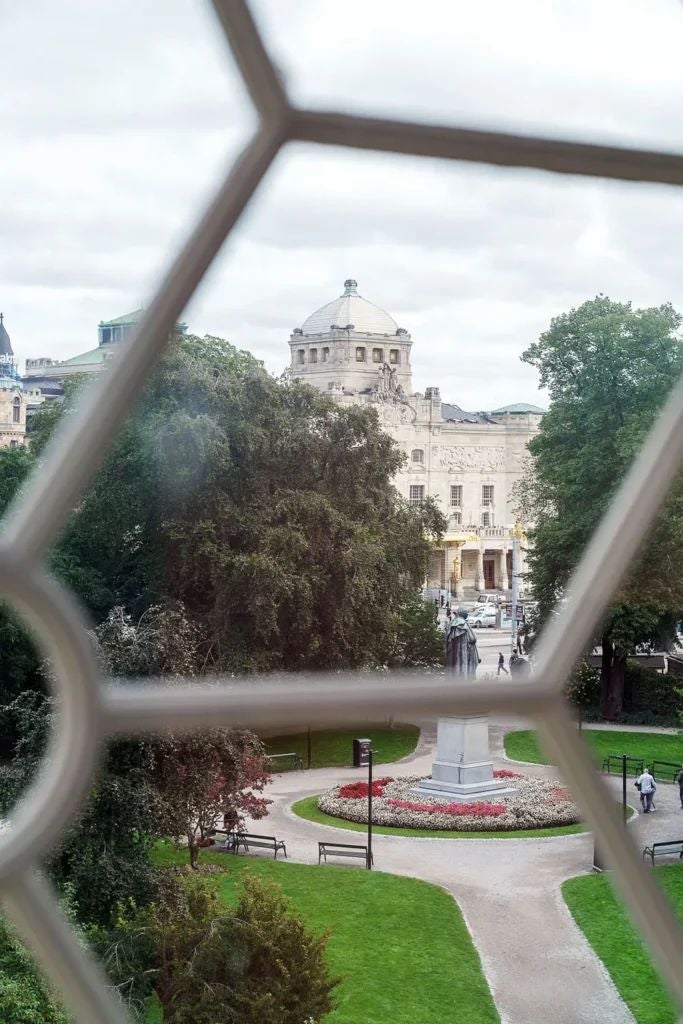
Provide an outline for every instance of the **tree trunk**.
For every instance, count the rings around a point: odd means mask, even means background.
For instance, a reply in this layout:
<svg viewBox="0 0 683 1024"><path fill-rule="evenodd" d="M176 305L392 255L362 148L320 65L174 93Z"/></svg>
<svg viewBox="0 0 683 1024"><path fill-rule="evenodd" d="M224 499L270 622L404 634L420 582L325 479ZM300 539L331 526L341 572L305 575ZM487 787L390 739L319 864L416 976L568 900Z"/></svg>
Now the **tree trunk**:
<svg viewBox="0 0 683 1024"><path fill-rule="evenodd" d="M188 847L190 859L190 865L193 870L198 870L198 863L199 849L197 845L188 836Z"/></svg>
<svg viewBox="0 0 683 1024"><path fill-rule="evenodd" d="M602 717L610 721L614 721L623 710L624 696L624 682L626 657L615 652L613 646L607 637L603 637L601 673L601 711Z"/></svg>

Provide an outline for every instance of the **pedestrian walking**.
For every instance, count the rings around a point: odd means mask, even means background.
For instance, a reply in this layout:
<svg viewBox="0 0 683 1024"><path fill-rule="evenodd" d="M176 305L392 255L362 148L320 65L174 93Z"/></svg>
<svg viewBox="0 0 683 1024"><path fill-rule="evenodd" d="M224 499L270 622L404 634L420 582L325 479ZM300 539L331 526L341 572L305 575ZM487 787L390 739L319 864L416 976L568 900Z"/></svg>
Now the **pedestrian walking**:
<svg viewBox="0 0 683 1024"><path fill-rule="evenodd" d="M498 667L497 674L499 677L501 670L507 675L509 674L507 669L505 666L505 660L504 655L500 651L498 659ZM682 790L682 801L683 799L683 788ZM683 776L683 770L682 773Z"/></svg>
<svg viewBox="0 0 683 1024"><path fill-rule="evenodd" d="M635 785L640 791L641 799L641 803L643 807L643 813L648 814L653 807L653 799L656 788L656 784L653 776L647 767L643 772L636 780Z"/></svg>
<svg viewBox="0 0 683 1024"><path fill-rule="evenodd" d="M677 781L679 786L679 794L680 798L681 808L683 811L683 764L679 773L677 777Z"/></svg>

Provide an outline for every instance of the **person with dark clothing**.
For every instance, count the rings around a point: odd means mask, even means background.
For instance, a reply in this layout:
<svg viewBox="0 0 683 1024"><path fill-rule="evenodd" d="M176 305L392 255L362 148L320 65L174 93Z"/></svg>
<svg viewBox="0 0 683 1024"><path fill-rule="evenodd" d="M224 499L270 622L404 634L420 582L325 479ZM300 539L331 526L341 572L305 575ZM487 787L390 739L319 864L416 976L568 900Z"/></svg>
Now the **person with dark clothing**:
<svg viewBox="0 0 683 1024"><path fill-rule="evenodd" d="M677 780L679 788L679 794L680 798L681 808L683 811L683 765L679 773L678 772Z"/></svg>
<svg viewBox="0 0 683 1024"><path fill-rule="evenodd" d="M497 675L499 676L502 670L507 676L509 673L505 666L505 660L504 656L502 652L499 653Z"/></svg>

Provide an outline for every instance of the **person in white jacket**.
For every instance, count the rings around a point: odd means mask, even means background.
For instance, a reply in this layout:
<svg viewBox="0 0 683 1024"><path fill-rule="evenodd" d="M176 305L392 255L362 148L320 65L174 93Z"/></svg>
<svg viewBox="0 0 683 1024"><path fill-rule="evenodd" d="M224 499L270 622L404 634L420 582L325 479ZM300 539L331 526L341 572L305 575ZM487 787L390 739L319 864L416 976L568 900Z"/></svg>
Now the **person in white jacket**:
<svg viewBox="0 0 683 1024"><path fill-rule="evenodd" d="M647 767L636 781L636 785L640 788L641 800L645 814L649 813L652 807L652 802L656 788L656 784L654 778Z"/></svg>

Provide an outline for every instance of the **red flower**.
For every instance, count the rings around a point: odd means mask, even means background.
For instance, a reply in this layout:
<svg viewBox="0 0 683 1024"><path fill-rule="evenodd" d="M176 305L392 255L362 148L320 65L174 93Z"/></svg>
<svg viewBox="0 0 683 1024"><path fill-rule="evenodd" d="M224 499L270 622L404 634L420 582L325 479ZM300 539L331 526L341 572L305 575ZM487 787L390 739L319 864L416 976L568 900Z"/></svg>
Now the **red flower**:
<svg viewBox="0 0 683 1024"><path fill-rule="evenodd" d="M515 772L507 769L495 769L493 772L493 777L497 779L517 779L525 777L520 773Z"/></svg>
<svg viewBox="0 0 683 1024"><path fill-rule="evenodd" d="M340 797L350 799L367 799L368 795L368 782L355 782L340 787L338 793ZM382 797L384 788L391 782L394 781L392 777L384 777L373 780L372 791L373 797Z"/></svg>

